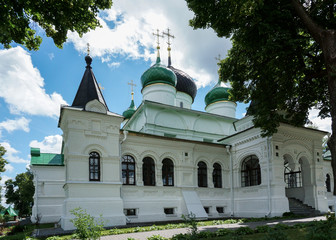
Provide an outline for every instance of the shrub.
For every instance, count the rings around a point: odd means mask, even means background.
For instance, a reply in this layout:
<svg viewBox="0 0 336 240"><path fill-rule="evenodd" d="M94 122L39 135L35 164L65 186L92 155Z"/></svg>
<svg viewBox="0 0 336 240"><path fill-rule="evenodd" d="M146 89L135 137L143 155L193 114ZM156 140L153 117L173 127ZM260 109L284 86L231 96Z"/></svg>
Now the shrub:
<svg viewBox="0 0 336 240"><path fill-rule="evenodd" d="M190 235L186 234L176 234L178 235L174 235L171 239L172 240L189 240L190 239Z"/></svg>
<svg viewBox="0 0 336 240"><path fill-rule="evenodd" d="M76 233L78 237L79 238L83 240L88 239L96 240L97 239L101 236L101 232L103 229L103 220L100 218L97 223L96 221L95 221L93 216L89 215L86 211L80 208L76 208L72 210L69 212L75 216L75 218L70 220L74 225L76 228Z"/></svg>
<svg viewBox="0 0 336 240"><path fill-rule="evenodd" d="M192 236L195 236L197 234L198 228L197 229L196 215L191 212L191 213L186 216L184 215L182 215L182 217L185 222L188 227L189 225L190 232Z"/></svg>
<svg viewBox="0 0 336 240"><path fill-rule="evenodd" d="M285 217L293 217L296 215L292 212L284 212L282 216Z"/></svg>
<svg viewBox="0 0 336 240"><path fill-rule="evenodd" d="M274 230L286 230L292 227L289 226L284 224L277 224L274 226Z"/></svg>
<svg viewBox="0 0 336 240"><path fill-rule="evenodd" d="M263 226L257 226L254 231L257 233L268 233L266 232L270 231L270 227L266 225L261 225Z"/></svg>
<svg viewBox="0 0 336 240"><path fill-rule="evenodd" d="M235 234L238 235L244 235L253 234L254 232L255 231L248 227L241 227L239 228L236 230L235 229Z"/></svg>
<svg viewBox="0 0 336 240"><path fill-rule="evenodd" d="M216 233L215 233L208 231L202 231L204 232L200 232L197 234L197 238L200 239L214 239L212 238L216 237Z"/></svg>
<svg viewBox="0 0 336 240"><path fill-rule="evenodd" d="M219 237L228 235L233 233L235 231L228 229L221 229L217 231L216 232L216 236Z"/></svg>
<svg viewBox="0 0 336 240"><path fill-rule="evenodd" d="M270 229L270 230L264 239L265 240L288 240L288 238L286 234L284 232L280 230Z"/></svg>
<svg viewBox="0 0 336 240"><path fill-rule="evenodd" d="M154 235L152 236L147 238L147 240L168 240L168 239L159 235Z"/></svg>
<svg viewBox="0 0 336 240"><path fill-rule="evenodd" d="M23 232L25 231L25 227L21 225L15 225L7 235L12 235Z"/></svg>
<svg viewBox="0 0 336 240"><path fill-rule="evenodd" d="M58 236L52 236L50 237L49 237L45 240L61 240L62 238Z"/></svg>
<svg viewBox="0 0 336 240"><path fill-rule="evenodd" d="M306 239L311 240L327 240L332 239L331 233L332 234L331 228L333 223L332 221L320 221L318 222L314 222L314 226L310 227L309 231L306 236Z"/></svg>

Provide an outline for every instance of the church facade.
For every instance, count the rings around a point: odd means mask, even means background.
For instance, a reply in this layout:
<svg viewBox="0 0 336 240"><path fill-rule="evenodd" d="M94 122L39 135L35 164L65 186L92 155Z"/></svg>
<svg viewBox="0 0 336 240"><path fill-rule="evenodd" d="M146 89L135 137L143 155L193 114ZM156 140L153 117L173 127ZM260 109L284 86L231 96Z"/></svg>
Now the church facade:
<svg viewBox="0 0 336 240"><path fill-rule="evenodd" d="M327 132L302 127L298 128L283 123L272 137L262 137L260 129L253 126L253 116L247 116L241 119L235 119L236 103L230 101L228 89L220 81L210 90L205 99L206 107L204 112L192 110L191 107L197 92L196 85L189 75L171 65L170 57L167 66L161 65L159 54L156 63L141 76L143 101L139 107L135 107L133 99L129 108L121 115L109 111L91 68L92 57L86 56L86 69L75 98L71 106L62 106L58 126L63 130L63 141L62 152L58 154L42 153L36 148L31 148L31 168L34 174L35 191L32 221L60 223L62 228L66 230L73 229L71 210L80 207L95 217L102 216L106 226L118 226L130 223L180 220L182 214L186 215L192 212L199 219L227 217L250 217L279 216L290 211L290 199L296 199L321 212L327 212L332 203L331 191L333 182L330 160L323 158L322 139Z"/></svg>

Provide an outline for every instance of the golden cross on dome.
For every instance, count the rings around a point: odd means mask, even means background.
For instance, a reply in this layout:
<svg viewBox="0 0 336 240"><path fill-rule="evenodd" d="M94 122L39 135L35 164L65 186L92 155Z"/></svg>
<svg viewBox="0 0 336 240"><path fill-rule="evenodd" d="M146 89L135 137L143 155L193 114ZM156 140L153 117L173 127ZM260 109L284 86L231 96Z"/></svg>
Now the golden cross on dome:
<svg viewBox="0 0 336 240"><path fill-rule="evenodd" d="M133 81L132 79L129 83L128 81L128 85L132 86L131 87L131 89L132 101L134 97L133 98L134 94L133 87L134 87L137 85L133 83Z"/></svg>
<svg viewBox="0 0 336 240"><path fill-rule="evenodd" d="M104 90L104 88L99 82L99 88L102 90Z"/></svg>
<svg viewBox="0 0 336 240"><path fill-rule="evenodd" d="M161 35L160 36L159 29L157 29L157 33L153 33L153 35L157 37L157 49L160 49L159 43L160 45L159 38L162 37L163 38L165 36Z"/></svg>
<svg viewBox="0 0 336 240"><path fill-rule="evenodd" d="M175 36L170 34L170 30L168 27L167 32L162 32L163 35L167 35L168 39L168 43L167 41L168 47L168 51L172 50L171 49L170 47L171 45L170 38L175 38Z"/></svg>
<svg viewBox="0 0 336 240"><path fill-rule="evenodd" d="M91 44L87 43L87 55L90 55L90 45Z"/></svg>

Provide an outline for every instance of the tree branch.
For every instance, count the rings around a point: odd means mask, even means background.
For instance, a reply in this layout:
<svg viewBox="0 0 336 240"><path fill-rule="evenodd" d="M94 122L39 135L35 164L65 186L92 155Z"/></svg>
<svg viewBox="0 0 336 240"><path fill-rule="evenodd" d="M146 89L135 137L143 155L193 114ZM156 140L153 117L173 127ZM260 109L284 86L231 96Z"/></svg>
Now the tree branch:
<svg viewBox="0 0 336 240"><path fill-rule="evenodd" d="M299 17L302 21L304 25L310 33L311 35L317 43L321 46L322 46L322 33L323 29L317 24L313 21L307 13L302 5L303 4L300 4L298 0L291 0L292 5L295 11Z"/></svg>

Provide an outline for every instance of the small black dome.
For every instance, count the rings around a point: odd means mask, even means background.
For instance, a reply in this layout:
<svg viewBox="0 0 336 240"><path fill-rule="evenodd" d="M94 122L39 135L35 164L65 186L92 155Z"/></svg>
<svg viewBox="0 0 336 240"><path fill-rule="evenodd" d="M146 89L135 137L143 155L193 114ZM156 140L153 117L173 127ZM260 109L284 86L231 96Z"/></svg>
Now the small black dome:
<svg viewBox="0 0 336 240"><path fill-rule="evenodd" d="M193 101L197 93L197 87L195 83L191 77L186 73L180 70L175 68L172 66L168 66L168 68L172 70L175 74L177 78L177 82L176 89L178 91L183 92L191 96Z"/></svg>

